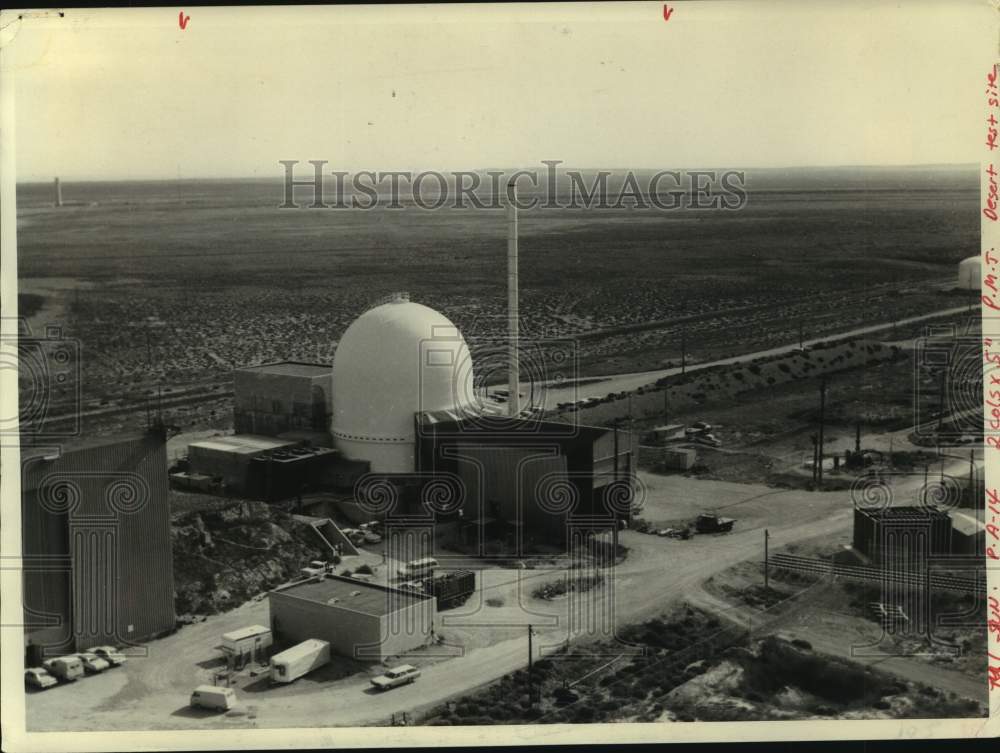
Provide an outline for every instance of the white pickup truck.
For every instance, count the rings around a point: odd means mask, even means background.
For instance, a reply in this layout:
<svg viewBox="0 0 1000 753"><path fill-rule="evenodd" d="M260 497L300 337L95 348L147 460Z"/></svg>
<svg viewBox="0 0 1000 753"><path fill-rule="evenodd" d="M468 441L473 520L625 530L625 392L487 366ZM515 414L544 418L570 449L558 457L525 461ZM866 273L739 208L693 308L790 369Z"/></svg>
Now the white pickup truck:
<svg viewBox="0 0 1000 753"><path fill-rule="evenodd" d="M405 684L413 682L420 676L420 670L410 665L401 665L386 671L383 675L375 677L371 679L371 684L380 690L387 690Z"/></svg>

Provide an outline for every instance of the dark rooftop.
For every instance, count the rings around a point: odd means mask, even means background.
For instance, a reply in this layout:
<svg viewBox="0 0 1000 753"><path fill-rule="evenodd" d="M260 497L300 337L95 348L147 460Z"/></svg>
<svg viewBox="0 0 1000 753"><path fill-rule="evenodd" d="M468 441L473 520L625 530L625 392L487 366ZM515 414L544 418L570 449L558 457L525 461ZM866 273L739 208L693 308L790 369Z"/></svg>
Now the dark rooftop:
<svg viewBox="0 0 1000 753"><path fill-rule="evenodd" d="M433 597L383 586L348 577L328 575L321 580L312 579L277 589L273 593L300 598L322 605L327 605L331 599L337 598L338 602L330 605L370 615L381 616L394 612Z"/></svg>
<svg viewBox="0 0 1000 753"><path fill-rule="evenodd" d="M332 365L291 361L283 361L274 363L240 367L238 371L254 371L286 376L322 376L332 374Z"/></svg>
<svg viewBox="0 0 1000 753"><path fill-rule="evenodd" d="M948 517L948 512L932 506L902 506L874 507L867 509L860 505L857 509L864 514L870 517L905 519L920 519Z"/></svg>

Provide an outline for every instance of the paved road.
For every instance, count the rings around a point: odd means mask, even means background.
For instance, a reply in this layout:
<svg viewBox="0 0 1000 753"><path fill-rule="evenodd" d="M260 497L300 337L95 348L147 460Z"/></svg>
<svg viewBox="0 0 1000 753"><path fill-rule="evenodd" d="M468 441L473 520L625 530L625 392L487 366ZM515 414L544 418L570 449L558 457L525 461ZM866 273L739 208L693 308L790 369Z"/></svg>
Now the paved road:
<svg viewBox="0 0 1000 753"><path fill-rule="evenodd" d="M547 385L544 390L546 405L553 408L559 403L596 397L601 398L612 392L631 391L650 384L663 377L681 373L681 369L678 367L651 371L627 373L604 377L599 381L585 383L578 386L558 387ZM876 333L897 326L904 326L912 323L964 313L968 310L968 306L960 306L898 320L895 324L891 322L872 325L804 341L806 347L827 341ZM702 363L692 364L687 367L686 371L695 371L715 366L749 361L756 358L772 356L792 352L799 347L798 341L790 344ZM531 384L522 383L522 391L526 394Z"/></svg>

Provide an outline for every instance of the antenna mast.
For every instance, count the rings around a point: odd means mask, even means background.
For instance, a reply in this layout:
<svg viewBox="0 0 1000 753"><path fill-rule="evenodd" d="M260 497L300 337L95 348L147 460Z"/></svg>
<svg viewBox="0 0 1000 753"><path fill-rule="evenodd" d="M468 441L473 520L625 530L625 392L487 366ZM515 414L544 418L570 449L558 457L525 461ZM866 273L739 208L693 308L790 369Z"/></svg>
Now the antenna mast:
<svg viewBox="0 0 1000 753"><path fill-rule="evenodd" d="M516 196L516 184L512 179L507 186L507 220L508 232L507 251L508 273L508 329L509 351L508 390L509 417L515 417L520 413L519 398L519 355L518 351L519 329L518 290L518 233Z"/></svg>

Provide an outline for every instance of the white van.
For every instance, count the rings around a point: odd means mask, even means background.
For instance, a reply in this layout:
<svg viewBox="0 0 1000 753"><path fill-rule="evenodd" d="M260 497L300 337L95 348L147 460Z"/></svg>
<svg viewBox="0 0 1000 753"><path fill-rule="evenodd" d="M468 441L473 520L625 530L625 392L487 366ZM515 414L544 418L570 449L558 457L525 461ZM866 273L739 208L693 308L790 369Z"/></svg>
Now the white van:
<svg viewBox="0 0 1000 753"><path fill-rule="evenodd" d="M270 678L273 683L289 683L330 662L331 658L330 643L316 639L309 639L272 657L270 661Z"/></svg>
<svg viewBox="0 0 1000 753"><path fill-rule="evenodd" d="M48 672L59 679L66 681L75 681L78 677L83 676L85 671L83 663L79 657L75 655L69 655L45 660L42 665Z"/></svg>
<svg viewBox="0 0 1000 753"><path fill-rule="evenodd" d="M424 559L413 560L405 564L398 569L399 577L409 580L428 574L431 574L439 565L438 561L433 558L422 558Z"/></svg>
<svg viewBox="0 0 1000 753"><path fill-rule="evenodd" d="M236 697L233 689L208 685L200 685L191 693L190 706L208 709L225 711L231 709L236 703Z"/></svg>

